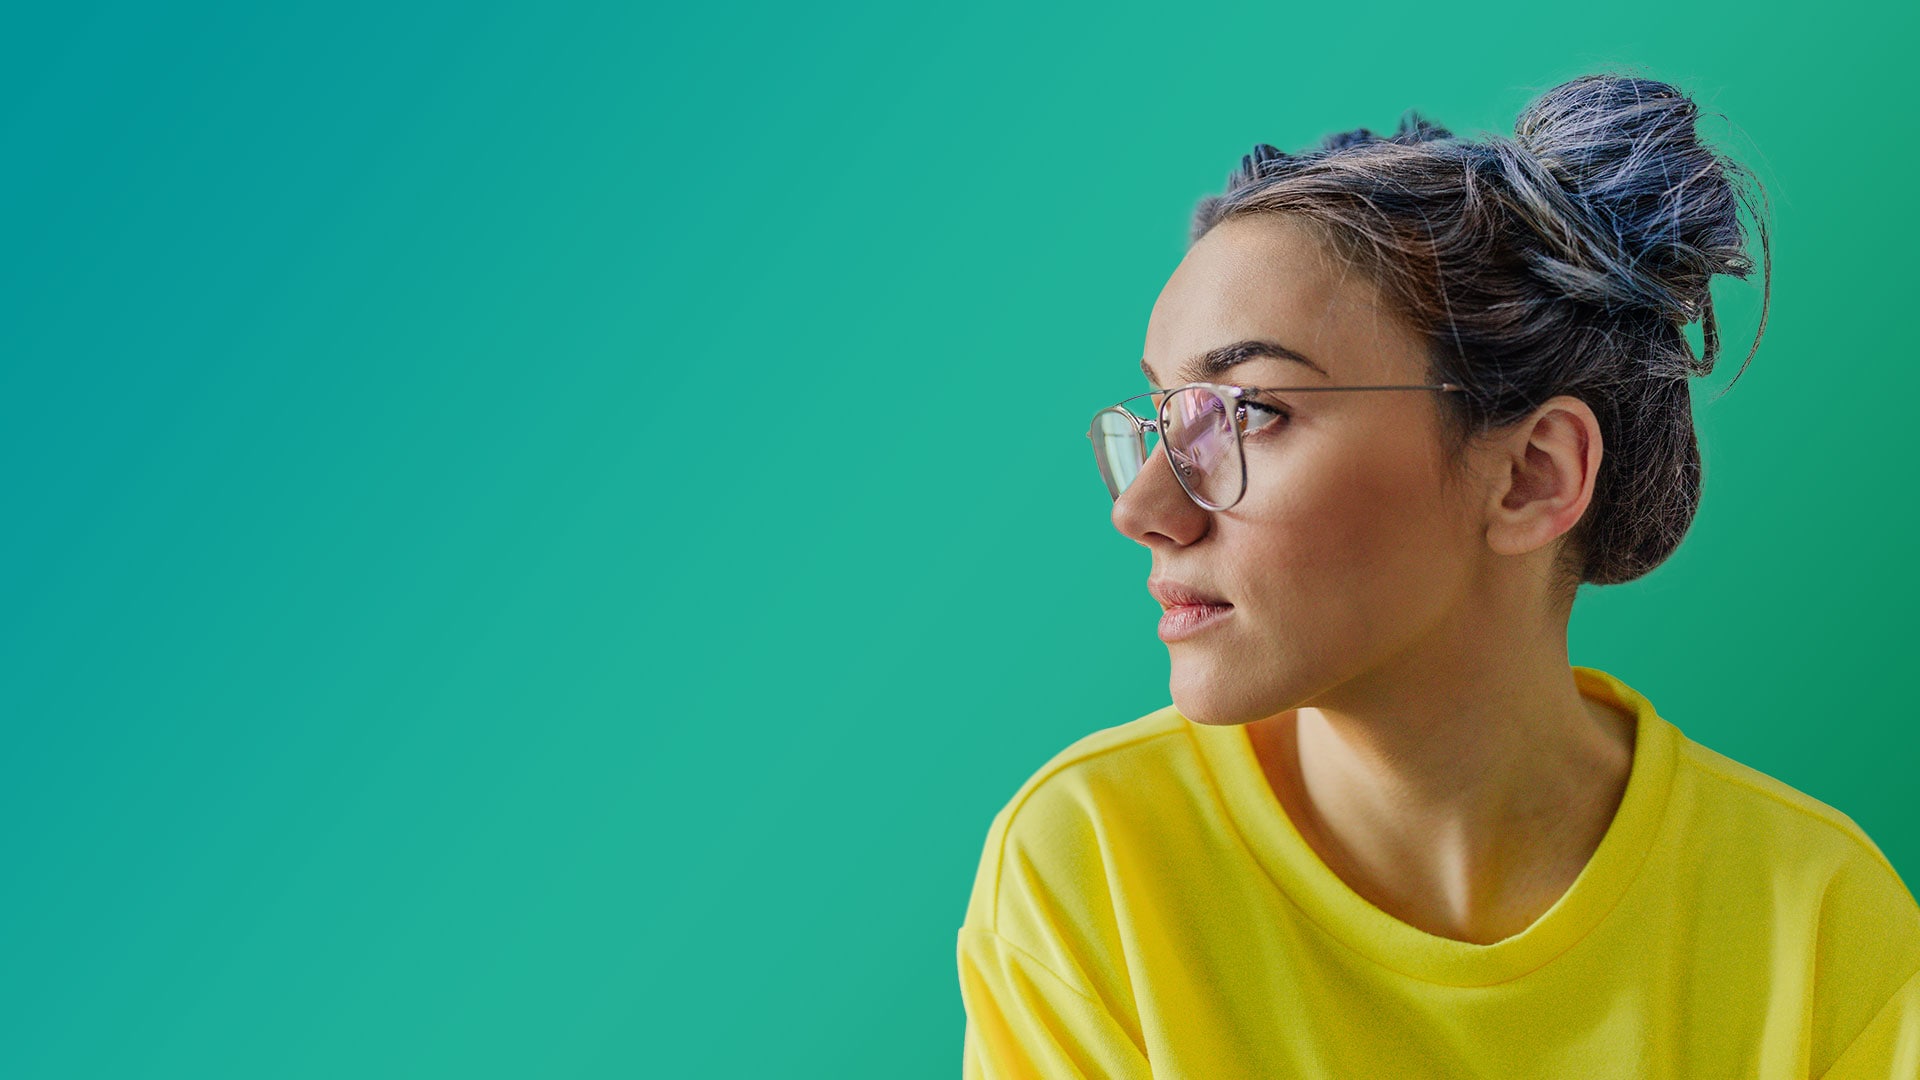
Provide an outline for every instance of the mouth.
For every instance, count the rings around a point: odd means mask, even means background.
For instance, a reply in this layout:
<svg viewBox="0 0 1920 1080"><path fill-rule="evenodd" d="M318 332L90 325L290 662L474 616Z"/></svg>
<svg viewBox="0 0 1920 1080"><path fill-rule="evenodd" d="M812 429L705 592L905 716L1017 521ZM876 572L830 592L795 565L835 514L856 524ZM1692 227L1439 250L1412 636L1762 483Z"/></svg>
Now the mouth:
<svg viewBox="0 0 1920 1080"><path fill-rule="evenodd" d="M1221 597L1210 592L1191 585L1166 579L1155 579L1148 582L1149 593L1168 611L1187 607L1202 608L1231 608L1232 604Z"/></svg>
<svg viewBox="0 0 1920 1080"><path fill-rule="evenodd" d="M1163 610L1174 610L1191 607L1196 608L1229 608L1233 605L1224 601L1208 599L1187 598L1174 602L1162 601Z"/></svg>
<svg viewBox="0 0 1920 1080"><path fill-rule="evenodd" d="M1229 617L1233 609L1232 604L1222 603L1175 604L1166 608L1159 622L1158 633L1163 641L1171 643L1193 637L1222 622Z"/></svg>

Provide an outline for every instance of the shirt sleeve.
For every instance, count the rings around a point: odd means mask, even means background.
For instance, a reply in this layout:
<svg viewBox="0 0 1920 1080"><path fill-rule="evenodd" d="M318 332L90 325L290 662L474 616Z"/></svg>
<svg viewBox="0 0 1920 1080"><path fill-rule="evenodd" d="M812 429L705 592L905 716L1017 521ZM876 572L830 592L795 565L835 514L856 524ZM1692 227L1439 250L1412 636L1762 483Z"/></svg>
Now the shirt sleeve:
<svg viewBox="0 0 1920 1080"><path fill-rule="evenodd" d="M1145 1055L1105 1007L1029 954L989 930L965 926L959 931L958 956L962 996L967 1016L963 1052L963 1080L1069 1080L1150 1080L1152 1075Z"/></svg>
<svg viewBox="0 0 1920 1080"><path fill-rule="evenodd" d="M1822 1076L1820 1080L1920 1080L1920 972L1916 972L1901 987Z"/></svg>

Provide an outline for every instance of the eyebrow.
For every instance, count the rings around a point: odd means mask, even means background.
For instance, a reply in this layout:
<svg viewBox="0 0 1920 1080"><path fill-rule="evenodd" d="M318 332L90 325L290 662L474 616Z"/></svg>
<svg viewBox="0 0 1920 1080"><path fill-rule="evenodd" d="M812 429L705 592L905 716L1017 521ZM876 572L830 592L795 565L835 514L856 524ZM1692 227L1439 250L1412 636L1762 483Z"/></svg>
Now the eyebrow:
<svg viewBox="0 0 1920 1080"><path fill-rule="evenodd" d="M1190 359L1179 373L1184 381L1209 381L1239 365L1257 358L1279 358L1298 363L1326 376L1326 370L1304 355L1277 343L1255 340L1245 340L1213 348ZM1152 385L1160 385L1143 356L1140 363L1141 370Z"/></svg>

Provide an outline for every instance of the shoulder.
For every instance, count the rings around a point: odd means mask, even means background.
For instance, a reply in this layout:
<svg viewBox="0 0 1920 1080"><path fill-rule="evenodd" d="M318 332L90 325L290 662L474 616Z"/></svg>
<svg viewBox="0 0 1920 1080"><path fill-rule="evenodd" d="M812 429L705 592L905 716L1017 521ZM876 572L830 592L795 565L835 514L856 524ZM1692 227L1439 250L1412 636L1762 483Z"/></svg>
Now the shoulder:
<svg viewBox="0 0 1920 1080"><path fill-rule="evenodd" d="M1192 792L1195 754L1187 719L1169 705L1138 718L1082 736L1051 756L1025 779L993 816L958 940L963 952L986 941L1016 953L1109 1013L1138 1047L1141 1041L1122 924L1131 918L1124 894L1140 863L1155 857L1141 845L1162 842L1160 822L1180 816L1184 791Z"/></svg>
<svg viewBox="0 0 1920 1080"><path fill-rule="evenodd" d="M1684 824L1691 834L1680 841L1716 889L1741 893L1740 905L1764 904L1772 910L1774 947L1789 947L1806 957L1815 980L1813 1018L1823 1046L1844 1044L1903 983L1920 971L1920 905L1884 853L1857 822L1838 809L1764 773L1683 738L1680 766L1690 774L1683 795L1691 801Z"/></svg>
<svg viewBox="0 0 1920 1080"><path fill-rule="evenodd" d="M1186 729L1189 722L1169 705L1133 720L1086 734L1053 755L1025 780L1000 810L995 823L1007 831L1017 822L1039 822L1063 814L1083 813L1116 794L1116 785L1131 790L1142 781L1151 781L1155 765L1190 750Z"/></svg>
<svg viewBox="0 0 1920 1080"><path fill-rule="evenodd" d="M1857 863L1876 870L1904 894L1906 888L1882 850L1856 821L1840 810L1776 778L1682 736L1679 741L1681 768L1691 773L1699 801L1695 813L1720 814L1739 825L1739 830L1777 850L1784 848L1825 864Z"/></svg>
<svg viewBox="0 0 1920 1080"><path fill-rule="evenodd" d="M1135 719L1089 733L1058 751L1031 773L1000 807L989 826L967 915L968 924L995 930L1020 908L1050 905L1073 907L1103 888L1106 847L1118 822L1179 799L1172 790L1184 784L1182 760L1192 758L1192 745L1185 729L1190 722L1169 704Z"/></svg>

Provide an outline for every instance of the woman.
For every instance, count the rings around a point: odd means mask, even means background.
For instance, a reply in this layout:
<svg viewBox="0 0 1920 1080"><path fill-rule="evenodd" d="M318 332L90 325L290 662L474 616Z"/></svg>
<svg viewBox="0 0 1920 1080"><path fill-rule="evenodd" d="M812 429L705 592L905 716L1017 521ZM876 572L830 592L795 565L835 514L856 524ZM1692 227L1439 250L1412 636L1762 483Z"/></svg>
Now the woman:
<svg viewBox="0 0 1920 1080"><path fill-rule="evenodd" d="M1120 531L1146 547L1171 659L1171 706L1078 740L1033 775L994 819L958 943L967 1077L1920 1077L1920 907L1876 845L1843 813L1691 741L1619 677L1569 663L1566 631L1577 584L1628 582L1663 562L1689 528L1702 481L1686 379L1711 370L1720 346L1708 283L1752 272L1738 215L1750 177L1696 139L1693 102L1660 82L1598 75L1556 87L1527 108L1512 139L1460 140L1410 113L1390 139L1354 131L1298 157L1262 145L1196 214L1190 247L1151 311L1142 366L1153 392L1098 414L1090 433ZM1697 320L1705 346L1696 360L1682 327Z"/></svg>

